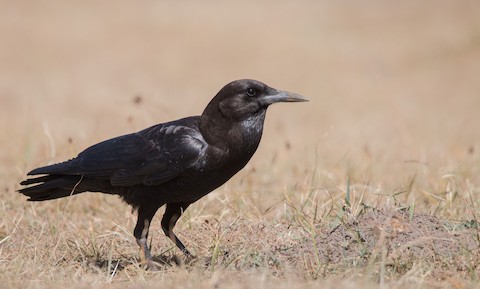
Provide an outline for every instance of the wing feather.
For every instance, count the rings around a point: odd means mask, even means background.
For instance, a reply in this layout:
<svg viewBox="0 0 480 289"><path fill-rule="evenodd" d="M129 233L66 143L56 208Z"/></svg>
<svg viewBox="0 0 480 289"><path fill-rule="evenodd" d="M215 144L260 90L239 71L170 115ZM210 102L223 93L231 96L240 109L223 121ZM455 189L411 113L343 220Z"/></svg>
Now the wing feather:
<svg viewBox="0 0 480 289"><path fill-rule="evenodd" d="M207 145L201 134L191 122L183 123L179 121L157 125L133 134L129 134L101 142L88 148L73 159L66 162L36 169L29 173L33 175L40 174L52 174L83 175L87 177L108 180L114 186L130 186L140 184L151 186L158 185L179 176L183 171L196 163L198 159L203 157Z"/></svg>

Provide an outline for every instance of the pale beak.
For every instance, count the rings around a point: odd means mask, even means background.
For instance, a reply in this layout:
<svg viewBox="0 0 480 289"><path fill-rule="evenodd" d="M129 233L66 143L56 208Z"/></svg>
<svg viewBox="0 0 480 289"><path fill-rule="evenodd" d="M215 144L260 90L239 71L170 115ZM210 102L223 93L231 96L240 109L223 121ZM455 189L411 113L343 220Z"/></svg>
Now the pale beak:
<svg viewBox="0 0 480 289"><path fill-rule="evenodd" d="M272 94L267 95L262 98L262 102L268 105L279 102L305 102L309 100L307 99L302 96L298 94L286 91L276 90L276 92Z"/></svg>

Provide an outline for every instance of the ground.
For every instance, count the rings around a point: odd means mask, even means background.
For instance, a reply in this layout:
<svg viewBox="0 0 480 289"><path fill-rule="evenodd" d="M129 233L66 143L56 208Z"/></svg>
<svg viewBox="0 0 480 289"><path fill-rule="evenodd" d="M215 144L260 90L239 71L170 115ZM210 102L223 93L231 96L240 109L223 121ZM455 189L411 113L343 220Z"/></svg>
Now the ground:
<svg viewBox="0 0 480 289"><path fill-rule="evenodd" d="M0 12L0 124L0 288L157 288L160 284L166 288L412 288L477 288L480 281L480 239L479 224L480 168L479 115L480 99L480 6L478 1L284 1L243 2L85 1L72 4L55 0L39 2L2 1ZM272 86L304 95L311 102L274 105L268 110L262 145L247 167L226 184L187 209L175 231L198 259L187 262L160 230L161 209L152 223L151 245L161 270L154 272L145 269L132 233L136 220L129 207L113 196L89 193L49 202L29 203L16 190L27 172L35 167L68 159L96 142L181 117L198 114L224 84L238 78L255 78Z"/></svg>

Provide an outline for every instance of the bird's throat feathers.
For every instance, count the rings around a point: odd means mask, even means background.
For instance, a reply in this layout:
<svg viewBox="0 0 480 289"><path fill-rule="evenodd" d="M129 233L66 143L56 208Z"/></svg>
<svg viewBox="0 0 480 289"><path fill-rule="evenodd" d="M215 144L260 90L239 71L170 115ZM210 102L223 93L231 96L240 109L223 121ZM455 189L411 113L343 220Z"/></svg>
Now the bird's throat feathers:
<svg viewBox="0 0 480 289"><path fill-rule="evenodd" d="M261 111L257 114L252 115L247 118L243 119L239 124L240 127L238 129L242 131L244 136L249 139L256 138L260 139L263 132L264 121L265 119L266 110L262 110L264 111Z"/></svg>

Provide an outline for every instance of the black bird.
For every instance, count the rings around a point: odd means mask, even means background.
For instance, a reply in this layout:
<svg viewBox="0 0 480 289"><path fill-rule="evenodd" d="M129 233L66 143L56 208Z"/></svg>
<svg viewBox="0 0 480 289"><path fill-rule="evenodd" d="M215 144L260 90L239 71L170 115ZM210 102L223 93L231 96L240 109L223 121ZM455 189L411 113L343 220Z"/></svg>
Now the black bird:
<svg viewBox="0 0 480 289"><path fill-rule="evenodd" d="M266 111L269 105L279 102L299 102L308 100L299 95L275 89L255 80L236 80L224 86L210 102L200 116L189 117L153 126L135 133L124 135L101 142L86 149L75 158L64 162L34 169L27 175L44 175L23 181L20 185L31 185L18 191L29 197L28 201L42 201L65 197L88 191L118 195L138 212L138 219L133 233L142 251L148 267L155 267L147 242L149 227L155 214L160 207L166 204L166 209L161 222L163 231L185 255L192 256L173 232L175 224L187 207L223 184L246 165L258 147L262 134Z"/></svg>

